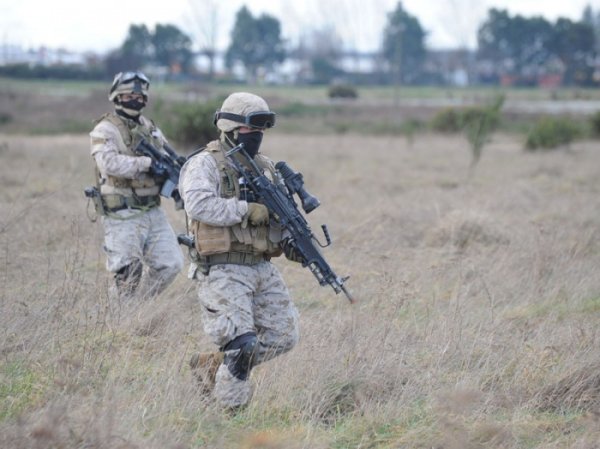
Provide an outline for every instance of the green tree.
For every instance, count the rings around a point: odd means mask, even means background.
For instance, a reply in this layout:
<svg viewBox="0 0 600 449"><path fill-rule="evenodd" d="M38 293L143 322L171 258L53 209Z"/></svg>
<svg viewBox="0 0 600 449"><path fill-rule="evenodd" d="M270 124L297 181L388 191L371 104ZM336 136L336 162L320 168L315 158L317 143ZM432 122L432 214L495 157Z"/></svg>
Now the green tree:
<svg viewBox="0 0 600 449"><path fill-rule="evenodd" d="M595 52L595 39L593 27L583 22L574 22L569 19L559 18L555 25L555 32L553 40L551 42L551 51L559 57L565 66L564 80L566 84L589 85L593 82L593 68L590 62L594 58Z"/></svg>
<svg viewBox="0 0 600 449"><path fill-rule="evenodd" d="M121 50L124 56L134 59L145 61L150 60L154 58L154 51L152 39L152 34L144 24L139 25L130 25L127 36L122 45Z"/></svg>
<svg viewBox="0 0 600 449"><path fill-rule="evenodd" d="M536 69L549 61L552 56L549 47L554 35L552 24L542 17L525 18L519 15L511 17L506 10L500 10L492 8L488 12L488 17L480 27L478 31L478 58L493 60L502 65L508 73L533 76Z"/></svg>
<svg viewBox="0 0 600 449"><path fill-rule="evenodd" d="M488 16L478 31L478 58L493 61L503 73L517 76L524 82L536 83L538 75L545 73L554 73L561 69L566 84L588 84L591 79L592 69L588 64L594 57L594 31L592 26L583 22L574 22L568 19L560 18L554 24L541 17L510 16L507 11L492 8L488 12ZM563 69L557 68L557 60Z"/></svg>
<svg viewBox="0 0 600 449"><path fill-rule="evenodd" d="M131 70L137 70L149 65L157 64L169 67L172 73L179 71L186 73L191 69L193 55L191 48L192 44L190 38L174 25L165 25L157 24L153 33L143 24L130 26L127 37L119 49L112 51L106 59L105 65L108 73L113 74L120 71Z"/></svg>
<svg viewBox="0 0 600 449"><path fill-rule="evenodd" d="M152 35L146 26L142 25L130 25L128 33L121 47L109 53L105 61L105 65L108 76L121 71L136 70L153 61L154 59L154 49L152 41Z"/></svg>
<svg viewBox="0 0 600 449"><path fill-rule="evenodd" d="M402 2L398 2L395 10L388 14L388 22L384 30L383 39L383 54L385 59L389 62L392 74L393 82L398 83L413 83L417 81L421 73L422 65L426 55L426 51L424 41L426 34L417 18L404 10Z"/></svg>
<svg viewBox="0 0 600 449"><path fill-rule="evenodd" d="M192 43L191 39L178 28L176 26L167 24L165 25L157 24L152 39L152 43L154 47L155 60L158 64L170 67L173 70L180 70L187 74L191 65L193 54L191 49Z"/></svg>
<svg viewBox="0 0 600 449"><path fill-rule="evenodd" d="M597 53L600 52L600 12L595 12L589 4L584 8L582 15L582 22L587 24L593 28L595 39L595 49Z"/></svg>
<svg viewBox="0 0 600 449"><path fill-rule="evenodd" d="M226 53L226 65L231 69L236 62L240 62L245 68L247 73L252 79L256 79L260 68L268 70L273 68L275 64L283 62L285 58L284 43L281 36L280 22L274 17L264 14L257 18L253 17L249 10L244 6L237 13L234 27L231 36L231 42Z"/></svg>

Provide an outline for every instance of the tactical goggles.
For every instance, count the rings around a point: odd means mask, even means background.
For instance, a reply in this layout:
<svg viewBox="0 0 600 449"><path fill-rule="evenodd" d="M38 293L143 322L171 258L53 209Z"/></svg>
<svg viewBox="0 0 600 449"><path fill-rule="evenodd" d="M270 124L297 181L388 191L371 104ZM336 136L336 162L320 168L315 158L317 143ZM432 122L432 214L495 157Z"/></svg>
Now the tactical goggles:
<svg viewBox="0 0 600 449"><path fill-rule="evenodd" d="M261 128L259 129L271 128L275 126L275 118L276 114L274 112L266 111L252 112L245 116L226 112L216 111L214 118L214 122L215 126L219 119L227 119L244 125L251 128Z"/></svg>
<svg viewBox="0 0 600 449"><path fill-rule="evenodd" d="M112 92L121 84L126 84L132 81L139 80L140 84L143 89L147 89L149 87L150 83L149 79L142 73L138 71L129 71L125 72L120 72L115 75L112 86L110 92Z"/></svg>

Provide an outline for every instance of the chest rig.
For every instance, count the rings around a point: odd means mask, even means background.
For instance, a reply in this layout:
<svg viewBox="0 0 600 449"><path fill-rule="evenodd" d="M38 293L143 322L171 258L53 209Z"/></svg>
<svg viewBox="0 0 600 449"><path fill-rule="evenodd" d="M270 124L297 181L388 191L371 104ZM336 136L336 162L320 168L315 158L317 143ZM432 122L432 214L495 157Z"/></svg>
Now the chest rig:
<svg viewBox="0 0 600 449"><path fill-rule="evenodd" d="M142 138L153 145L156 148L162 148L162 141L155 136L156 127L153 122L144 117L140 117L141 123L139 124L134 121L122 118L115 113L107 113L100 118L98 122L106 121L116 127L122 140L122 145L117 141L117 151L121 154L130 156L139 157L134 150L137 145ZM102 183L102 194L118 194L124 196L156 196L159 192L159 185L162 180L157 179L146 172L135 179L129 179L116 177L107 175Z"/></svg>
<svg viewBox="0 0 600 449"><path fill-rule="evenodd" d="M190 226L195 238L196 250L201 257L207 257L215 263L234 263L250 265L281 254L279 243L282 239L282 229L273 219L269 225L254 226L244 219L242 223L227 227L211 226L192 219ZM220 176L220 197L229 198L247 199L244 194L244 186L240 184L240 175L229 163L224 153L225 149L217 140L210 143L204 151L210 154L216 161ZM270 175L272 179L280 179L271 161L261 155L256 155L255 160L258 166ZM214 255L223 255L218 258Z"/></svg>

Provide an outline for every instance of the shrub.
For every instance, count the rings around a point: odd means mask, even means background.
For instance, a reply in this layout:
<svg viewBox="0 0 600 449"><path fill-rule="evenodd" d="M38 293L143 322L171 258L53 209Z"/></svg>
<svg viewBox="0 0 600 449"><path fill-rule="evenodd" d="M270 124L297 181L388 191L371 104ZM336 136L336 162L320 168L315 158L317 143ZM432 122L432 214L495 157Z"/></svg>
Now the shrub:
<svg viewBox="0 0 600 449"><path fill-rule="evenodd" d="M472 107L464 110L461 116L461 124L464 131L471 146L472 156L471 166L473 167L480 159L483 147L490 139L491 134L496 130L500 121L500 113L504 100L504 96L499 94L491 105L484 107Z"/></svg>
<svg viewBox="0 0 600 449"><path fill-rule="evenodd" d="M447 133L455 133L460 131L462 124L461 113L453 108L446 108L437 112L433 118L431 122L431 128L435 131Z"/></svg>
<svg viewBox="0 0 600 449"><path fill-rule="evenodd" d="M423 123L419 119L411 118L402 123L400 127L400 132L405 135L407 141L411 146L414 142L415 134L423 128Z"/></svg>
<svg viewBox="0 0 600 449"><path fill-rule="evenodd" d="M165 123L161 127L169 138L174 140L181 144L192 145L195 147L203 146L210 141L218 138L219 132L213 122L215 112L221 105L222 99L203 102L191 103L178 103L169 108L169 113L161 109L160 113L166 115L159 123Z"/></svg>
<svg viewBox="0 0 600 449"><path fill-rule="evenodd" d="M590 118L591 132L594 137L600 137L600 111L595 112Z"/></svg>
<svg viewBox="0 0 600 449"><path fill-rule="evenodd" d="M540 149L551 149L556 148L562 145L567 145L581 134L581 129L576 123L569 119L562 117L544 117L539 120L529 132L525 144L526 150L533 151Z"/></svg>
<svg viewBox="0 0 600 449"><path fill-rule="evenodd" d="M469 107L461 110L457 110L453 108L447 108L439 110L431 121L430 125L433 130L439 132L451 133L464 132L471 147L472 158L471 163L471 169L478 163L484 146L490 139L491 134L497 129L501 118L501 110L505 99L503 95L498 95L491 104L484 106L479 106Z"/></svg>
<svg viewBox="0 0 600 449"><path fill-rule="evenodd" d="M0 112L0 126L3 125L7 124L13 121L13 118L11 114L3 112Z"/></svg>
<svg viewBox="0 0 600 449"><path fill-rule="evenodd" d="M328 94L329 98L350 98L354 99L358 97L357 90L353 86L347 85L334 85L329 87Z"/></svg>

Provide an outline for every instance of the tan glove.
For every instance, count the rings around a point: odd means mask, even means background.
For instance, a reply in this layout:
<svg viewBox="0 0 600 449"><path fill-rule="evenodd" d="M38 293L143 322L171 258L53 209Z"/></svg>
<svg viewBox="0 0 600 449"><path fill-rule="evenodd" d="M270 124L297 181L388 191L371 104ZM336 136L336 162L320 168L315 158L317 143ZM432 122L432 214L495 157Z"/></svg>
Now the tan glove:
<svg viewBox="0 0 600 449"><path fill-rule="evenodd" d="M247 217L251 224L256 226L268 224L269 220L269 213L267 207L259 203L255 203L251 202L253 203L248 203L248 210Z"/></svg>

